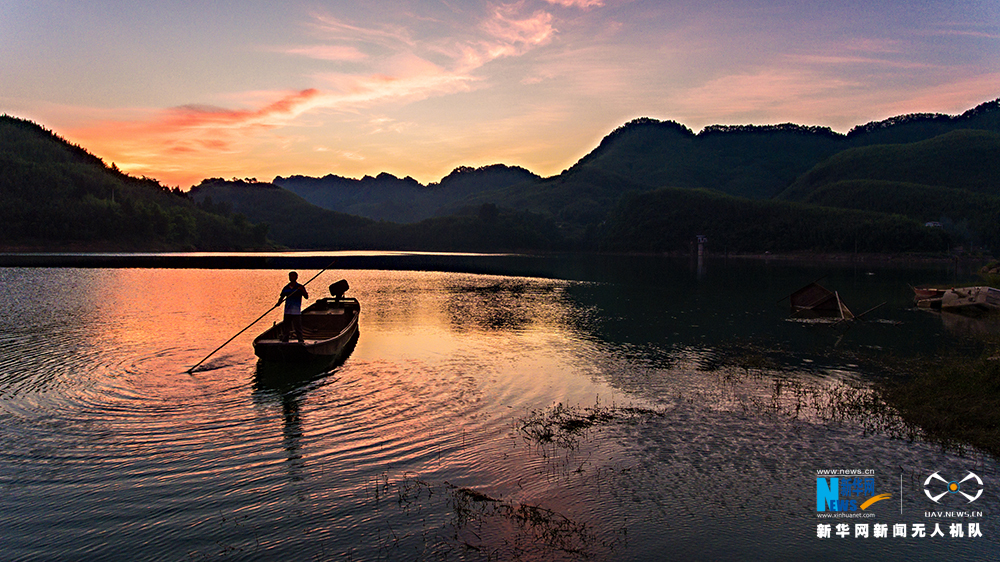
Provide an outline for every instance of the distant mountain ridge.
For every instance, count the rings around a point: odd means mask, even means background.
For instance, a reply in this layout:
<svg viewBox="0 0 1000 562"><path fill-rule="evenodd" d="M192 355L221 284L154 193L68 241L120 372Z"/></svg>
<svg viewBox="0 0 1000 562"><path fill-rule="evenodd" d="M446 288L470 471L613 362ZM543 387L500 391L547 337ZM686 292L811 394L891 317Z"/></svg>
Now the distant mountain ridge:
<svg viewBox="0 0 1000 562"><path fill-rule="evenodd" d="M697 133L679 123L648 118L634 119L606 135L595 149L559 175L544 179L526 170L499 165L476 169L458 168L438 184L423 186L409 177L402 179L386 174L356 180L330 175L323 178L276 177L274 183L302 195L305 199L324 208L384 220L412 222L433 216L441 216L486 203L547 214L568 228L581 231L589 224L601 222L625 192L670 187L704 188L751 199L789 198L782 194L813 167L848 149L883 144L903 144L924 141L955 130L966 129L1000 132L1000 99L981 104L957 116L928 113L903 115L854 127L845 135L828 128L787 123L775 125L712 125ZM462 179L467 185L462 189L447 189L452 179Z"/></svg>
<svg viewBox="0 0 1000 562"><path fill-rule="evenodd" d="M3 204L0 243L31 232L45 240L128 240L202 248L239 248L253 240L263 244L265 232L276 243L302 248L494 251L542 250L685 251L696 234L710 235L710 247L738 252L799 251L941 252L957 244L1000 247L1000 98L955 116L914 113L860 126L843 135L826 128L790 124L709 126L697 134L679 123L646 118L632 120L608 134L595 149L560 174L546 178L515 166L459 167L439 182L423 185L412 178L382 174L355 179L336 176L275 178L275 184L209 178L186 194L164 188L154 180L131 178L78 147L38 134L39 126L12 118L0 119L0 200ZM927 229L926 221L940 222L941 228Z"/></svg>
<svg viewBox="0 0 1000 562"><path fill-rule="evenodd" d="M500 210L494 205L488 205L456 215L426 219L418 223L404 224L375 220L321 208L308 202L299 195L273 184L214 178L205 180L191 190L190 196L202 206L210 208L220 205L250 217L256 222L270 225L270 231L277 242L297 248L397 250L474 251L548 250L563 249L563 239L547 219L529 213Z"/></svg>
<svg viewBox="0 0 1000 562"><path fill-rule="evenodd" d="M374 219L402 223L412 223L439 215L441 208L454 201L473 196L481 192L502 188L518 183L540 179L540 177L523 168L497 164L478 168L458 167L438 183L423 185L411 177L400 178L384 172L375 177L365 176L359 180L330 174L321 178L296 175L285 178L279 176L274 179L273 183L297 194L314 205L327 209Z"/></svg>

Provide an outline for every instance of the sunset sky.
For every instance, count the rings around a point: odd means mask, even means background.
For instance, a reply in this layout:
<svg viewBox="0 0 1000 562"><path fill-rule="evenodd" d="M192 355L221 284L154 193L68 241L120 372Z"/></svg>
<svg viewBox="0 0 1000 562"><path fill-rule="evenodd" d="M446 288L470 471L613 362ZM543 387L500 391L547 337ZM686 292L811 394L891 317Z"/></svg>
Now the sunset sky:
<svg viewBox="0 0 1000 562"><path fill-rule="evenodd" d="M185 188L207 177L255 177L263 181L294 174L359 177L385 172L433 183L459 165L517 164L544 176L557 174L594 148L609 131L634 118L644 116L680 122L696 131L710 124L795 124L827 126L842 133L857 125L909 112L958 113L1000 96L1000 3L996 1L837 0L818 2L771 0L524 0L517 2L443 0L363 1L222 1L0 0L0 112L33 120L127 172Z"/></svg>

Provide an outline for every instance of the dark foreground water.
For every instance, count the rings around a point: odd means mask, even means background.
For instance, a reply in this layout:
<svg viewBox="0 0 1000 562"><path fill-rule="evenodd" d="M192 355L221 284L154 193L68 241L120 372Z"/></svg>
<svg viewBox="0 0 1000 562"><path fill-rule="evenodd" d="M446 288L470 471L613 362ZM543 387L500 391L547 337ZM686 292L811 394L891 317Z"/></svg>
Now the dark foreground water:
<svg viewBox="0 0 1000 562"><path fill-rule="evenodd" d="M274 312L189 375L185 371L272 305L286 275L280 270L93 269L0 269L4 306L0 315L0 558L7 560L501 560L996 559L999 555L997 462L974 451L941 450L871 400L871 385L880 375L863 367L871 357L905 356L958 346L995 326L913 310L907 284L966 280L948 267L801 266L716 260L699 269L689 262L652 258L552 258L542 261L510 257L510 275L380 270L331 270L309 286L314 297L337 278L347 277L363 307L360 336L343 364L293 367L257 363L249 342L279 316ZM823 276L857 314L884 303L855 326L787 322L783 296ZM859 489L845 488L838 498L861 503L875 494L891 495L862 511L817 513L817 489L835 475L817 471L860 472ZM943 483L926 479L936 472L950 482L977 475L961 484L973 502L955 493L932 502Z"/></svg>

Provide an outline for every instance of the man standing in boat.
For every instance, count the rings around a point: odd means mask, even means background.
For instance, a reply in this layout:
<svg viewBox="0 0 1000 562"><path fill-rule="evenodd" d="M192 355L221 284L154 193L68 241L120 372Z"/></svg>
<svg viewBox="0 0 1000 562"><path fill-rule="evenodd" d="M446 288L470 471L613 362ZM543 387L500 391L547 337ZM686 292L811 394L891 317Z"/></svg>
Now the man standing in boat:
<svg viewBox="0 0 1000 562"><path fill-rule="evenodd" d="M303 326L301 318L301 304L302 298L309 298L308 294L304 285L297 283L298 273L293 271L288 274L289 282L281 291L278 304L285 303L283 323L282 324L282 336L281 341L286 342L289 340L290 332L290 328L294 326L299 343L304 343L303 331Z"/></svg>

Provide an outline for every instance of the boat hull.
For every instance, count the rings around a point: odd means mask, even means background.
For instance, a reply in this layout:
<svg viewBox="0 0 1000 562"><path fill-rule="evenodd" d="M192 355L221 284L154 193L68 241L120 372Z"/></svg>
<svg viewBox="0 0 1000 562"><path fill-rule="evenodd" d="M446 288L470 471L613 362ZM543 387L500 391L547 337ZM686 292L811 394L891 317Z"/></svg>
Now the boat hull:
<svg viewBox="0 0 1000 562"><path fill-rule="evenodd" d="M324 357L332 360L342 355L358 332L358 321L360 313L360 305L355 298L326 298L319 300L302 311L302 318L304 342L298 342L292 329L292 340L286 342L282 341L283 322L279 322L255 338L253 344L255 355L265 361L286 362L302 362Z"/></svg>
<svg viewBox="0 0 1000 562"><path fill-rule="evenodd" d="M788 296L791 304L790 315L793 318L813 319L830 318L844 320L852 319L854 315L841 300L838 292L829 290L813 282Z"/></svg>
<svg viewBox="0 0 1000 562"><path fill-rule="evenodd" d="M980 286L978 287L955 288L949 290L941 297L940 308L945 311L961 312L974 314L1000 311L1000 290L990 287Z"/></svg>

